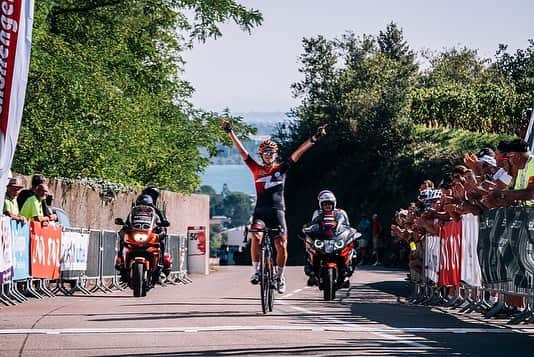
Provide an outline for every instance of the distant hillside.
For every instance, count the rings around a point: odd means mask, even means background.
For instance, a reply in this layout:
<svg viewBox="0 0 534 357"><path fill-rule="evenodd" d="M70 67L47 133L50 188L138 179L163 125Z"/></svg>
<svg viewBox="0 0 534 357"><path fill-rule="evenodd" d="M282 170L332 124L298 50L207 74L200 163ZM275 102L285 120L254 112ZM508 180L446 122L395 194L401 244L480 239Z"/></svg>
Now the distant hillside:
<svg viewBox="0 0 534 357"><path fill-rule="evenodd" d="M239 112L237 113L232 113L232 115L239 116L243 117L247 123L264 123L268 122L275 123L281 122L288 119L286 113L280 112Z"/></svg>

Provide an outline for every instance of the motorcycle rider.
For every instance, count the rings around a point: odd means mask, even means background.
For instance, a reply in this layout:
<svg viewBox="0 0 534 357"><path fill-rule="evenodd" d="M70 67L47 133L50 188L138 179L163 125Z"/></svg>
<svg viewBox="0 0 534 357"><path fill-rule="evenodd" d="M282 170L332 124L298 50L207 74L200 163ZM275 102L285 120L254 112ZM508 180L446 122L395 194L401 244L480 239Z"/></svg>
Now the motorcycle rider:
<svg viewBox="0 0 534 357"><path fill-rule="evenodd" d="M305 226L305 228L317 225L318 229L317 233L306 232L314 238L325 239L330 239L334 237L336 233L345 229L351 229L349 219L347 213L342 209L336 207L336 198L333 192L329 190L321 190L317 196L319 208L314 211L311 222ZM314 255L312 250L306 249L306 259L304 269L306 275L309 276L308 282L308 286L312 286L317 284L317 280L319 273L319 262L316 255ZM344 262L343 273L348 277L352 276L353 266L352 261Z"/></svg>
<svg viewBox="0 0 534 357"><path fill-rule="evenodd" d="M171 262L169 257L165 255L165 241L167 236L166 229L170 224L165 215L156 205L156 202L161 191L156 187L150 186L145 188L137 198L135 202L135 206L143 205L153 208L157 217L155 223L156 226L154 230L158 235L160 246L160 254L159 269L167 275L170 271ZM131 223L131 218L129 213L125 223L125 226L118 232L119 238L119 250L115 262L115 266L121 275L121 280L125 281L127 273L123 259L124 237L125 230Z"/></svg>

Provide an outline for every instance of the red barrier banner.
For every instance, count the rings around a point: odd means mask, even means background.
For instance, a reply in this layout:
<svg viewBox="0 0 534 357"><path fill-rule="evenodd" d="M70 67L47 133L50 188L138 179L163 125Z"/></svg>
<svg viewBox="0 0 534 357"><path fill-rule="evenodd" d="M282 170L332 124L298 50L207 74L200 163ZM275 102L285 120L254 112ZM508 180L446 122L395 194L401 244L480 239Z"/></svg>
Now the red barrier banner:
<svg viewBox="0 0 534 357"><path fill-rule="evenodd" d="M55 226L51 225L44 227L39 223L32 220L30 230L31 262L31 276L35 278L54 279L58 279L60 275L59 271L61 255L61 238L62 230L61 226Z"/></svg>
<svg viewBox="0 0 534 357"><path fill-rule="evenodd" d="M444 225L441 230L441 244L440 267L438 282L440 286L459 286L461 278L461 257L462 253L461 248L462 226L462 221L456 222L449 222Z"/></svg>

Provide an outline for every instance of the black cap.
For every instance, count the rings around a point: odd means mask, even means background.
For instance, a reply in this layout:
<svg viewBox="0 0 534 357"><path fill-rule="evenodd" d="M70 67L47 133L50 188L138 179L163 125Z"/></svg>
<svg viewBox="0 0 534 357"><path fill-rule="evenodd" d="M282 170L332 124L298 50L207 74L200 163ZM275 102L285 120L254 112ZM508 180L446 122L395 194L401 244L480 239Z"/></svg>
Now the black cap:
<svg viewBox="0 0 534 357"><path fill-rule="evenodd" d="M35 187L41 184L46 183L46 179L44 175L40 174L34 174L32 177L31 183L32 187Z"/></svg>

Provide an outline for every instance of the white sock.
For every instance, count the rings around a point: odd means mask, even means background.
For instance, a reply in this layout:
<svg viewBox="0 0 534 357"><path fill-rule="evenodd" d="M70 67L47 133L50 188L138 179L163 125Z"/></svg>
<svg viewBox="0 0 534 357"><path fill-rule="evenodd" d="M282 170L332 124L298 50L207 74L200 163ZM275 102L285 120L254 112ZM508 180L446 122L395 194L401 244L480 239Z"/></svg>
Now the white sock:
<svg viewBox="0 0 534 357"><path fill-rule="evenodd" d="M285 266L280 267L279 265L278 269L277 274L278 272L278 277L281 277L284 273Z"/></svg>
<svg viewBox="0 0 534 357"><path fill-rule="evenodd" d="M255 274L259 269L259 262L252 262L254 271Z"/></svg>

